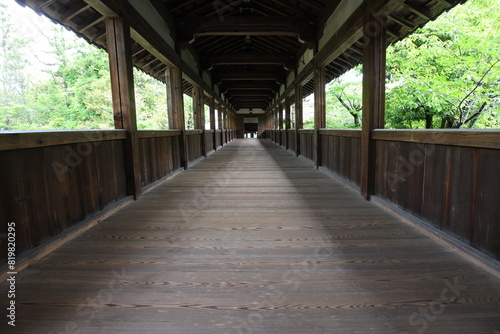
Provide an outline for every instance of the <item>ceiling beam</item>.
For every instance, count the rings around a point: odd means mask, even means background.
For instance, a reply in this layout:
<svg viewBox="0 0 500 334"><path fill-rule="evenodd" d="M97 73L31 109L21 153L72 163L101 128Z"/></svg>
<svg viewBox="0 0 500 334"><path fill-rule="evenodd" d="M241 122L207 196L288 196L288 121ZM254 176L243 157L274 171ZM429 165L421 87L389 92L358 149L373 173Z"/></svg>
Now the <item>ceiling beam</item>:
<svg viewBox="0 0 500 334"><path fill-rule="evenodd" d="M290 61L290 57L280 54L272 54L250 53L229 53L227 54L223 54L215 55L209 58L209 63L212 65L282 65L286 65Z"/></svg>
<svg viewBox="0 0 500 334"><path fill-rule="evenodd" d="M267 81L256 81L246 82L236 81L238 82L233 82L229 84L227 83L219 86L220 90L224 92L226 91L243 90L259 90L264 89L273 91L277 91L279 87L276 83L271 82Z"/></svg>
<svg viewBox="0 0 500 334"><path fill-rule="evenodd" d="M221 73L217 74L217 76L219 83L223 81L232 81L253 80L274 81L281 82L285 82L285 73L277 72L263 72L245 71L243 72L233 72Z"/></svg>
<svg viewBox="0 0 500 334"><path fill-rule="evenodd" d="M198 36L244 36L248 35L259 36L287 36L296 37L300 40L309 41L316 41L315 25L309 20L298 17L250 17L235 16L226 18L222 21L217 17L189 18L178 24L179 42L193 42Z"/></svg>
<svg viewBox="0 0 500 334"><path fill-rule="evenodd" d="M243 90L239 90L237 91L231 91L228 95L228 96L233 97L266 97L268 98L272 96L274 92L267 90L249 90L247 91Z"/></svg>
<svg viewBox="0 0 500 334"><path fill-rule="evenodd" d="M428 21L432 20L432 13L426 8L412 1L406 1L404 4L405 7L414 13L418 15Z"/></svg>

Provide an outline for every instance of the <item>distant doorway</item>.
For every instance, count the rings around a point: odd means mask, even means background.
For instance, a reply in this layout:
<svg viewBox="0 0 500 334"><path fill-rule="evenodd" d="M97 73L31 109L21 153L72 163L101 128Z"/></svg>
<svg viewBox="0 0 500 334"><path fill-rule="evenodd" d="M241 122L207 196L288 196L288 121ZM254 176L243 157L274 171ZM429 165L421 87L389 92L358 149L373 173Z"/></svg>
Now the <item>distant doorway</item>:
<svg viewBox="0 0 500 334"><path fill-rule="evenodd" d="M257 138L258 136L259 117L245 117L244 120L244 138Z"/></svg>

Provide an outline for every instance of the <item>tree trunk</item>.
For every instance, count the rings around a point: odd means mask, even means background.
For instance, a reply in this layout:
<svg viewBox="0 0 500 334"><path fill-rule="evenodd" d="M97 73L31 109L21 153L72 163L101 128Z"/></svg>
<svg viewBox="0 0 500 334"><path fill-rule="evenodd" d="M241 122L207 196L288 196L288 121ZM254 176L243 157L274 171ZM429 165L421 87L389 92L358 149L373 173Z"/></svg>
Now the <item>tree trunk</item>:
<svg viewBox="0 0 500 334"><path fill-rule="evenodd" d="M353 116L355 125L356 128L360 127L359 114L355 112L351 112L349 113Z"/></svg>
<svg viewBox="0 0 500 334"><path fill-rule="evenodd" d="M433 115L429 113L426 113L425 117L426 125L426 129L432 129L433 127Z"/></svg>

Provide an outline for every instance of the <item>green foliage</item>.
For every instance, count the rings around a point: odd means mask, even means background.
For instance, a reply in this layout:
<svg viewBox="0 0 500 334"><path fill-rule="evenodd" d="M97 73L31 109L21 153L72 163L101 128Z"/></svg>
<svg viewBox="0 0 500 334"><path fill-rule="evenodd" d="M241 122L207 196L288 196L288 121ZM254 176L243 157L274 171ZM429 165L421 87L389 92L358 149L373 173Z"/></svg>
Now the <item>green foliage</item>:
<svg viewBox="0 0 500 334"><path fill-rule="evenodd" d="M387 115L388 127L401 128L438 128L447 127L492 128L500 126L500 102L499 98L500 70L499 62L500 2L493 0L471 0L440 17L389 48L387 59L388 70Z"/></svg>
<svg viewBox="0 0 500 334"><path fill-rule="evenodd" d="M329 128L361 128L362 104L362 86L361 67L359 66L339 77L335 79L327 86L326 90L327 126Z"/></svg>
<svg viewBox="0 0 500 334"><path fill-rule="evenodd" d="M137 119L137 123L138 129L168 129L168 114L166 93L166 89L165 85L142 71L135 69L134 73L135 83Z"/></svg>
<svg viewBox="0 0 500 334"><path fill-rule="evenodd" d="M496 0L470 0L458 6L389 48L387 56L388 69L386 114L387 128L439 128L443 127L500 128L500 2ZM47 43L50 48L49 54L42 57L45 61L43 78L28 75L34 51L30 45L30 37L22 35L5 5L0 4L0 129L22 130L27 129L49 129L110 128L114 127L107 53L66 32L63 28L55 26L53 30L46 32ZM359 128L361 123L361 71L357 68L327 85L327 127L332 128ZM168 127L168 117L164 85L141 71L134 70L138 129L164 129ZM184 95L186 129L194 128L192 99ZM314 128L311 102L304 106L304 128Z"/></svg>
<svg viewBox="0 0 500 334"><path fill-rule="evenodd" d="M2 48L0 56L2 88L0 92L0 129L19 130L42 129L105 129L114 128L110 78L108 56L106 52L67 32L60 25L45 33L50 50L48 55L43 55L45 76L41 79L35 80L26 76L26 66L29 62L28 40L21 40L12 36L21 36L15 27L4 6L0 6L0 40ZM168 129L166 89L163 83L138 70L134 71L138 129Z"/></svg>

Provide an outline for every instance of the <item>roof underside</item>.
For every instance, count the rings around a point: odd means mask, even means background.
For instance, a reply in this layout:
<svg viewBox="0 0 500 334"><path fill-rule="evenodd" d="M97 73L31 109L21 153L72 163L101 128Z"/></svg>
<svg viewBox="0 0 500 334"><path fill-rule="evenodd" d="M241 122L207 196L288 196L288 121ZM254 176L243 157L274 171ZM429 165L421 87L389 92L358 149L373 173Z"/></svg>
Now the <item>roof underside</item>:
<svg viewBox="0 0 500 334"><path fill-rule="evenodd" d="M151 4L166 21L178 49L186 49L197 58L199 74L206 72L211 79L212 89L217 86L233 109L252 108L267 109L290 74L296 71L301 57L307 50L317 50L319 41L323 35L329 18L334 14L338 15L339 6L344 0L183 0L149 0ZM17 0L21 5L26 5L71 29L99 47L106 48L106 33L104 17L95 7L97 3L110 3L115 5L123 2L116 0ZM465 1L451 0L392 0L388 11L388 42L393 43L446 10ZM344 52L326 64L327 83L360 63L364 40L356 39ZM159 80L164 81L167 64L133 40L132 45L133 61L136 66ZM305 97L313 92L313 83L308 76L303 89ZM191 83L184 80L184 91L190 95Z"/></svg>

